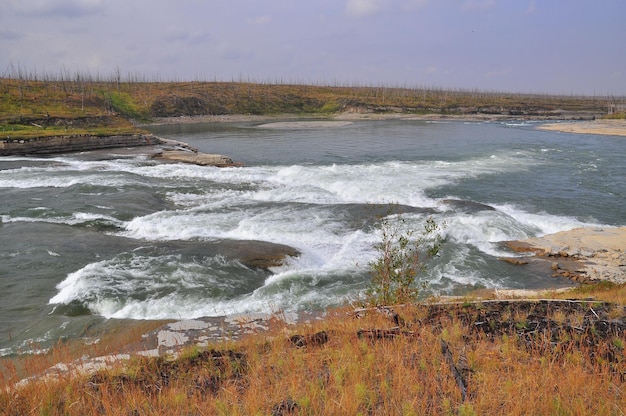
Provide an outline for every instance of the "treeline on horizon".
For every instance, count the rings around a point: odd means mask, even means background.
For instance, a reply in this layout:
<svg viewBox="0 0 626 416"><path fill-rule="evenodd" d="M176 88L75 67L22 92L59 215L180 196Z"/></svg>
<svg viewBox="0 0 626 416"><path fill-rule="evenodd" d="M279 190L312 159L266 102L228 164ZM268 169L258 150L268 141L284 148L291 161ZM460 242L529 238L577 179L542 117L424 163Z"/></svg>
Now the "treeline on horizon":
<svg viewBox="0 0 626 416"><path fill-rule="evenodd" d="M30 71L11 65L0 79L0 126L23 124L34 124L40 126L56 123L61 119L98 117L102 118L146 121L160 117L242 114L263 115L295 114L310 115L330 115L341 112L400 113L415 114L465 115L478 114L518 117L553 117L572 113L621 116L625 109L626 97L540 94L536 93L514 93L416 86L348 85L339 82L335 85L290 83L279 80L272 82L255 82L243 79L227 81L189 81L152 79L145 75L128 73L125 77L119 69L106 76L97 73L63 70L57 73Z"/></svg>

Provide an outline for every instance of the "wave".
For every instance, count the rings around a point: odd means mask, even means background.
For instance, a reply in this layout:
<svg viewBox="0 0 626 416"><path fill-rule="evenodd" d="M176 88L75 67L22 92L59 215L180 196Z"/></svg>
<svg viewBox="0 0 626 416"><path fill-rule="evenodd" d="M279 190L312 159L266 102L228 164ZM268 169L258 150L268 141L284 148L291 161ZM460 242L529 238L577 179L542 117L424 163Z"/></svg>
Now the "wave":
<svg viewBox="0 0 626 416"><path fill-rule="evenodd" d="M0 216L2 223L10 223L29 222L33 223L38 222L55 224L76 225L97 225L105 227L120 228L124 226L125 222L111 216L92 213L78 212L63 216L59 216L49 212L45 209L40 211L39 210L32 212L33 216L20 216L4 215Z"/></svg>
<svg viewBox="0 0 626 416"><path fill-rule="evenodd" d="M180 255L146 256L139 253L127 253L111 259L90 264L71 274L57 286L58 293L48 302L53 305L78 303L84 305L94 313L109 318L154 319L179 319L247 312L268 312L275 307L292 309L304 304L315 301L317 307L336 302L338 293L350 291L350 284L338 283L335 271L328 267L325 272L310 272L302 262L297 271L279 271L271 278L266 278L264 273L246 267L237 262L218 256L199 259L183 259Z"/></svg>

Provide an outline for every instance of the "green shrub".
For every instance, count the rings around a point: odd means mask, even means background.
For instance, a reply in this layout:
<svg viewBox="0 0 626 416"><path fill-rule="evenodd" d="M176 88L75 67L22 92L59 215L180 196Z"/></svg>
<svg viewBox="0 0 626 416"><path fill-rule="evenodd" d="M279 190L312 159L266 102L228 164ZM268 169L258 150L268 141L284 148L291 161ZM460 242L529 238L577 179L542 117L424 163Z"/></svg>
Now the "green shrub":
<svg viewBox="0 0 626 416"><path fill-rule="evenodd" d="M330 102L326 102L320 109L320 112L323 113L327 113L327 114L339 112L341 109L341 105L335 101L328 101Z"/></svg>
<svg viewBox="0 0 626 416"><path fill-rule="evenodd" d="M382 241L375 246L379 255L377 259L369 264L373 275L369 286L366 291L364 304L371 306L378 306L417 302L421 287L417 283L417 276L425 270L425 262L439 253L443 242L440 232L441 228L431 217L426 221L423 231L416 237L413 230L406 230L405 221L402 217L393 216L383 219L381 223Z"/></svg>

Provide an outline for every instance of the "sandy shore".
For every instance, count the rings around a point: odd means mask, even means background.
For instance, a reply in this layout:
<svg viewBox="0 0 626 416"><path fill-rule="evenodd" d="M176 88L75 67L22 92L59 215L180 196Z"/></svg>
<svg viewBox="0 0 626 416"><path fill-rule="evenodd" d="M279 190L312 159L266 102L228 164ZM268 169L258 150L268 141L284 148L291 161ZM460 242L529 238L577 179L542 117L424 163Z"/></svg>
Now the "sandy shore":
<svg viewBox="0 0 626 416"><path fill-rule="evenodd" d="M549 123L538 126L538 129L573 133L607 135L626 136L626 120L594 120L592 121L583 121L569 122Z"/></svg>
<svg viewBox="0 0 626 416"><path fill-rule="evenodd" d="M435 113L429 114L416 114L397 112L380 113L348 111L331 115L313 114L300 115L294 114L259 115L232 114L226 115L210 115L155 118L152 122L145 124L137 124L137 127L176 124L211 123L230 123L247 122L271 124L288 123L292 119L296 122L302 122L301 119L312 119L312 121L305 121L305 123L316 123L318 118L320 123L329 122L336 123L336 126L342 126L337 122L346 122L364 120L409 120L432 121L446 120L467 121L521 120L522 118L508 115L492 114L439 114ZM544 120L554 120L554 117L532 116L523 119Z"/></svg>
<svg viewBox="0 0 626 416"><path fill-rule="evenodd" d="M328 128L332 128L343 127L354 123L350 121L345 121L318 120L314 121L301 121L279 122L267 123L256 126L257 128L274 129L307 129Z"/></svg>
<svg viewBox="0 0 626 416"><path fill-rule="evenodd" d="M626 283L626 226L617 228L580 228L525 240L506 242L507 246L517 252L533 253L536 260L548 262L554 274L582 282L597 281L609 281L617 283ZM534 259L527 260L521 259L516 264L526 264ZM515 258L508 260L515 264Z"/></svg>

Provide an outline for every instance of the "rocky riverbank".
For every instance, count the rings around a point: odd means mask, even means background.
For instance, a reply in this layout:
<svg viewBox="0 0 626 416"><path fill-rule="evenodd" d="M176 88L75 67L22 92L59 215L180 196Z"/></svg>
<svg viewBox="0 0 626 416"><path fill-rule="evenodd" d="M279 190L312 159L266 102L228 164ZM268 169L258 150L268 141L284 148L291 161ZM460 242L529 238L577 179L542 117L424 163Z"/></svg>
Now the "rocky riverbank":
<svg viewBox="0 0 626 416"><path fill-rule="evenodd" d="M84 135L77 135L44 137L29 139L0 139L0 156L56 154L125 147L151 146L163 144L163 140L155 136L148 134L135 134L131 135L114 135L106 136Z"/></svg>
<svg viewBox="0 0 626 416"><path fill-rule="evenodd" d="M509 248L517 252L530 254L526 257L515 257L503 259L512 263L522 265L539 263L549 267L554 277L559 276L579 282L609 281L615 283L626 283L626 227L618 228L580 228L544 236L517 241L510 241L505 243Z"/></svg>
<svg viewBox="0 0 626 416"><path fill-rule="evenodd" d="M229 167L238 167L243 165L224 155L203 153L185 143L167 139L160 138L151 134L135 134L131 135L122 135L100 136L84 135L45 137L29 139L0 139L0 156L33 155L43 155L84 152L107 149L134 148L143 149L151 145L150 153L153 159L163 162L184 163L194 164L202 166Z"/></svg>

